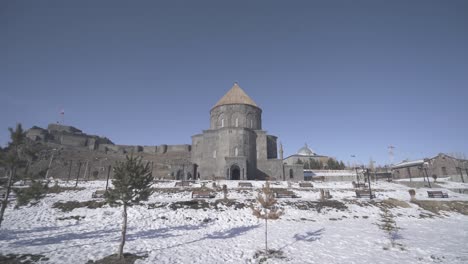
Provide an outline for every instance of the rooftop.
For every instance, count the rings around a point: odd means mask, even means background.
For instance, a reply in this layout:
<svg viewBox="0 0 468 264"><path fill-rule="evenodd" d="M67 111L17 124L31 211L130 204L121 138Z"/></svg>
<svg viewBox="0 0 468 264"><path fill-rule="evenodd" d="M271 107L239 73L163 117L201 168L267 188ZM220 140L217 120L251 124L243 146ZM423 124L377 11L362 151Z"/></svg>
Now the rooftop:
<svg viewBox="0 0 468 264"><path fill-rule="evenodd" d="M251 105L257 107L258 107L256 103L239 87L237 83L234 83L233 87L215 104L213 108L217 107L217 106L233 104L242 104Z"/></svg>
<svg viewBox="0 0 468 264"><path fill-rule="evenodd" d="M311 156L316 155L313 150L310 149L306 143L303 147L298 150L297 155L306 156Z"/></svg>

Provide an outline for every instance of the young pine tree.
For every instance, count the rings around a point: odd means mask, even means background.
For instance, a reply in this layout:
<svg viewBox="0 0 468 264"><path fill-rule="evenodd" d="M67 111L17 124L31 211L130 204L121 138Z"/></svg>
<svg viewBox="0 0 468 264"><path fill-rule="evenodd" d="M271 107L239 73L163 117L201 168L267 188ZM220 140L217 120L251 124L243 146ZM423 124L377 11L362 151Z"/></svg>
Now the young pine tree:
<svg viewBox="0 0 468 264"><path fill-rule="evenodd" d="M268 181L266 181L265 185L257 196L256 200L258 204L257 206L252 205L253 215L260 219L265 219L265 254L268 255L267 239L268 227L268 220L275 220L280 218L280 216L284 214L284 211L280 209L276 206L277 202L274 196L274 192L270 189L270 185Z"/></svg>
<svg viewBox="0 0 468 264"><path fill-rule="evenodd" d="M141 201L147 201L152 192L150 188L153 182L153 178L149 164L150 163L143 164L141 157L135 157L131 156L127 156L125 162L117 162L114 168L114 179L112 180L113 188L109 188L106 194L106 199L109 203L123 205L123 210L122 214L123 218L121 236L121 242L119 246L118 255L119 260L123 258L123 249L126 241L127 219L127 207L138 204Z"/></svg>

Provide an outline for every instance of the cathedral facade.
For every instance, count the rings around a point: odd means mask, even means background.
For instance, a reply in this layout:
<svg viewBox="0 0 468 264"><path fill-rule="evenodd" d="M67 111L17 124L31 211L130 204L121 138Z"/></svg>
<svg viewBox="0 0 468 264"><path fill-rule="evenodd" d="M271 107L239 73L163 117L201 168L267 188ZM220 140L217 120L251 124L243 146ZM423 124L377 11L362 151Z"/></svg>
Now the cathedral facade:
<svg viewBox="0 0 468 264"><path fill-rule="evenodd" d="M277 136L269 135L262 128L262 110L236 83L214 106L210 112L210 128L192 137L191 161L193 165L193 173L197 178L206 179L221 178L229 180L264 180L267 176L271 179L297 181L304 179L302 165L293 164L289 165L283 162L282 151L280 146L280 156L278 160Z"/></svg>

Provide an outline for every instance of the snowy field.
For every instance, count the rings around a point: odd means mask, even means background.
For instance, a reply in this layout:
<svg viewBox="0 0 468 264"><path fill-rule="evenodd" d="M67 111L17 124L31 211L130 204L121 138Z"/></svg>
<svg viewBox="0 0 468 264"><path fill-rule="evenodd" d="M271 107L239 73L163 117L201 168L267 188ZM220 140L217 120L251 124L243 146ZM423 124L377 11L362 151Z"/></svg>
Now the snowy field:
<svg viewBox="0 0 468 264"><path fill-rule="evenodd" d="M268 263L468 263L468 215L460 214L449 210L436 213L425 210L409 200L408 187L396 183L380 182L371 184L377 195L375 201L356 198L350 182L334 183L314 183L314 188L301 188L295 183L291 188L300 198L279 199L279 203L285 210L285 214L279 220L268 222L269 248L282 251L282 258L269 258ZM253 216L249 205L264 182L259 181L251 182L254 186L253 190L237 188L237 182L222 182L218 184L228 184L230 204L214 203L224 195L219 191L216 198L206 200L205 207L202 202L199 209L176 207L178 203L191 200L191 192L182 190L173 193L174 182L159 183L153 187L162 189L152 195L149 201L129 209L127 240L124 251L148 257L135 263L257 263L261 260L254 257L256 251L264 249L264 223ZM49 194L37 204L13 209L14 203L7 209L0 233L0 254L41 254L49 259L38 263L85 263L90 260L97 260L116 252L120 240L121 208L105 205L101 208L93 209L82 207L66 212L52 206L55 202L102 200L90 198L94 191L104 189L105 182L95 182L79 183L84 190L63 192L56 194ZM425 188L419 188L416 195L417 200L446 201L463 201L465 208L468 201L468 195L445 189L450 197L446 199L428 199ZM319 188L328 189L333 197L329 202L319 203ZM448 183L441 178L440 187L458 189L468 188L468 184ZM382 224L385 219L393 219L395 229L385 231ZM281 181L275 188L288 188L287 183Z"/></svg>

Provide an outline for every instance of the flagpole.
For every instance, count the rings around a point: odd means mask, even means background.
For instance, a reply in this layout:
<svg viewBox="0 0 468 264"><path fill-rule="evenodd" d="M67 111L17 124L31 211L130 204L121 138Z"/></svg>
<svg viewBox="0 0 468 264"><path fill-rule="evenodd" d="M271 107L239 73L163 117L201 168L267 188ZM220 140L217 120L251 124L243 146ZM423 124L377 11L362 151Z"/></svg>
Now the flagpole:
<svg viewBox="0 0 468 264"><path fill-rule="evenodd" d="M60 113L61 117L61 122L63 126L64 124L64 109L62 109Z"/></svg>

